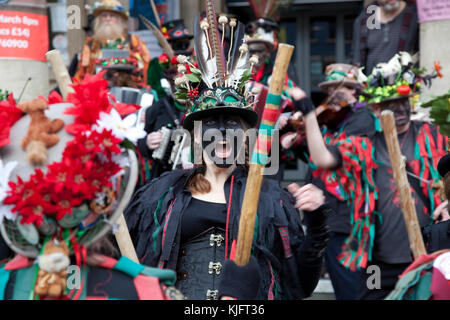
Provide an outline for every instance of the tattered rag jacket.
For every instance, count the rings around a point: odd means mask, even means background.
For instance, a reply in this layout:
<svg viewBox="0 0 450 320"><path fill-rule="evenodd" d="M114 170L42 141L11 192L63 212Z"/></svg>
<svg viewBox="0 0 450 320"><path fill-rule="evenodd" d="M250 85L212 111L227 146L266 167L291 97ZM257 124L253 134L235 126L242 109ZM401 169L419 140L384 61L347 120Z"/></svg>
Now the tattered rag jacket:
<svg viewBox="0 0 450 320"><path fill-rule="evenodd" d="M286 190L282 189L276 181L269 179L264 179L259 200L252 251L261 269L262 278L257 299L300 299L310 296L317 284L321 273L323 251L328 239L328 230L325 224L325 217L328 207L324 205L315 211L305 213L305 224L308 231L305 235L299 213L293 206L294 200ZM193 195L185 187L190 177L198 172L199 168L186 171L182 170L169 172L145 185L137 191L125 212L125 217L139 258L144 265L177 270L177 263L180 251L181 227L181 218ZM224 187L228 210L225 243L226 256L229 257L233 243L237 238L241 206L243 201L247 175L246 169L238 167L227 180Z"/></svg>

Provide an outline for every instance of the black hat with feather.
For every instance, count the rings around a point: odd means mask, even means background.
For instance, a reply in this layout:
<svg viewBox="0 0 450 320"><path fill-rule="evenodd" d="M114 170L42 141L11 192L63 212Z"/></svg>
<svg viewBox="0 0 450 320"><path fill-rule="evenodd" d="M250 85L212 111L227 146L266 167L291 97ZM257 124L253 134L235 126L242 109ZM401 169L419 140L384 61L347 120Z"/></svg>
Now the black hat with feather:
<svg viewBox="0 0 450 320"><path fill-rule="evenodd" d="M235 19L230 19L225 16L221 16L217 19L212 0L207 0L206 19L201 19L200 14L196 17L194 29L194 45L197 61L197 66L190 62L186 56L178 56L178 71L180 76L175 79L176 93L178 99L187 100L189 106L182 126L188 130L192 129L196 120L200 120L215 114L227 114L240 115L252 128L257 124L258 116L252 107L253 95L248 90L247 84L250 79L253 65L257 63L256 57L249 57L248 45L245 43L244 26ZM230 41L226 44L225 33L229 27Z"/></svg>

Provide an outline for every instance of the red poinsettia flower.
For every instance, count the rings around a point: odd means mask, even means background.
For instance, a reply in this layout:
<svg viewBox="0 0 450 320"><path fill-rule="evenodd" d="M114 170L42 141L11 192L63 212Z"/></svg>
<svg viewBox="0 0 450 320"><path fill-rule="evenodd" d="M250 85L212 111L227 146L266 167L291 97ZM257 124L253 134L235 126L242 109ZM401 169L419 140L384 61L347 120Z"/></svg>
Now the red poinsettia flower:
<svg viewBox="0 0 450 320"><path fill-rule="evenodd" d="M133 104L117 103L115 104L114 105L114 109L116 109L121 116L122 117L124 117L130 114L137 112L141 107L141 106Z"/></svg>
<svg viewBox="0 0 450 320"><path fill-rule="evenodd" d="M4 100L0 101L0 148L9 144L10 142L9 136L11 127L20 119L22 115L22 111L17 107L14 99L13 94L10 94L7 101Z"/></svg>
<svg viewBox="0 0 450 320"><path fill-rule="evenodd" d="M78 133L78 132L90 130L91 126L99 119L100 112L109 113L112 108L107 87L108 83L103 77L106 70L94 75L87 74L83 81L74 85L73 87L76 92L68 94L67 101L73 103L74 106L66 109L64 113L75 116L74 123L66 126L66 131L72 134Z"/></svg>
<svg viewBox="0 0 450 320"><path fill-rule="evenodd" d="M44 175L41 169L36 169L35 173L30 176L29 180L25 182L19 176L17 179L17 183L9 182L10 189L9 194L11 195L4 199L4 203L10 205L16 205L19 209L27 205L27 202L30 197L36 194L41 194L41 192L45 191L45 184Z"/></svg>
<svg viewBox="0 0 450 320"><path fill-rule="evenodd" d="M63 154L63 159L80 159L84 163L86 163L94 158L96 154L102 151L101 147L93 134L85 132L76 134L73 140L68 142Z"/></svg>
<svg viewBox="0 0 450 320"><path fill-rule="evenodd" d="M55 204L56 214L56 218L58 221L62 219L67 215L71 215L72 213L72 208L79 206L82 202L82 200L74 195L71 191L72 190L64 190L64 191L57 194L53 194L52 199L52 200Z"/></svg>
<svg viewBox="0 0 450 320"><path fill-rule="evenodd" d="M71 194L76 195L81 199L88 199L92 197L96 191L91 188L91 177L96 167L94 160L90 162L91 166L86 166L81 160L77 159L65 159L65 163L70 166L70 172L69 174L71 178L70 183L66 184L64 190L69 190Z"/></svg>
<svg viewBox="0 0 450 320"><path fill-rule="evenodd" d="M23 224L29 224L33 223L37 226L40 226L43 220L44 215L54 214L55 210L54 206L43 198L43 196L36 192L27 199L27 205L20 208L16 207L18 214L22 217L21 222Z"/></svg>
<svg viewBox="0 0 450 320"><path fill-rule="evenodd" d="M46 97L40 96L38 98L43 100L44 101L49 105L53 104L62 103L64 102L64 100L60 94L56 91L54 90L49 94L48 99L44 98Z"/></svg>
<svg viewBox="0 0 450 320"><path fill-rule="evenodd" d="M46 177L46 181L53 184L54 192L58 193L62 191L67 185L71 185L73 181L73 173L69 167L63 162L56 162L48 165L48 171Z"/></svg>
<svg viewBox="0 0 450 320"><path fill-rule="evenodd" d="M118 154L122 153L119 146L122 140L116 137L112 134L112 130L107 130L105 129L100 133L96 131L92 132L91 136L101 148L101 153L103 154L110 160L114 154Z"/></svg>

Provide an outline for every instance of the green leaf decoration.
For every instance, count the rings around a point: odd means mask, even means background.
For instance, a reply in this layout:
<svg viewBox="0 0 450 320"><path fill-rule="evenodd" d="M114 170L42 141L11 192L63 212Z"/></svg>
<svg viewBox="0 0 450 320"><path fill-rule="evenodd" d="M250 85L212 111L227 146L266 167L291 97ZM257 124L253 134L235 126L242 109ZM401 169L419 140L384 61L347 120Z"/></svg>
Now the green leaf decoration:
<svg viewBox="0 0 450 320"><path fill-rule="evenodd" d="M422 104L422 107L427 108L431 108L430 112L430 116L434 121L435 124L439 126L439 130L441 134L446 136L450 136L450 90L449 93L443 95L435 98L427 103Z"/></svg>
<svg viewBox="0 0 450 320"><path fill-rule="evenodd" d="M188 93L183 91L177 91L175 94L177 98L178 99L183 100L187 100L188 96Z"/></svg>
<svg viewBox="0 0 450 320"><path fill-rule="evenodd" d="M190 73L185 75L189 81L195 83L199 83L201 80L201 78L197 76L193 73Z"/></svg>
<svg viewBox="0 0 450 320"><path fill-rule="evenodd" d="M242 91L247 82L252 79L252 74L250 69L246 69L243 74L240 82L238 86L238 91Z"/></svg>

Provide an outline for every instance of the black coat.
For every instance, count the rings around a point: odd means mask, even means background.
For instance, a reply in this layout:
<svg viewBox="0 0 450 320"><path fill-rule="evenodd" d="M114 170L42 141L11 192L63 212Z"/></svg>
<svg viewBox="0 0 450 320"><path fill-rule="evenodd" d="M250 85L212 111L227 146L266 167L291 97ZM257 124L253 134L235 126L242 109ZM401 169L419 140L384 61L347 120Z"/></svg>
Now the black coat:
<svg viewBox="0 0 450 320"><path fill-rule="evenodd" d="M328 240L324 214L328 209L325 205L313 212L304 214L308 231L306 237L303 231L299 213L293 206L294 200L287 191L282 189L277 182L271 179L264 179L260 194L253 246L253 254L257 259L261 270L262 278L257 299L267 299L270 291L279 293L274 298L300 299L310 296L317 284L320 276L322 264L322 254ZM180 247L181 231L180 223L183 212L188 205L192 196L185 186L189 178L201 168L190 170L179 170L166 173L139 189L125 211L125 216L138 256L143 264L150 266L157 266L177 270L177 264ZM241 205L243 201L247 174L243 168L237 168L226 182L224 188L227 202L232 189L228 237L228 257L233 241L237 238ZM284 230L288 230L284 247L280 234Z"/></svg>

